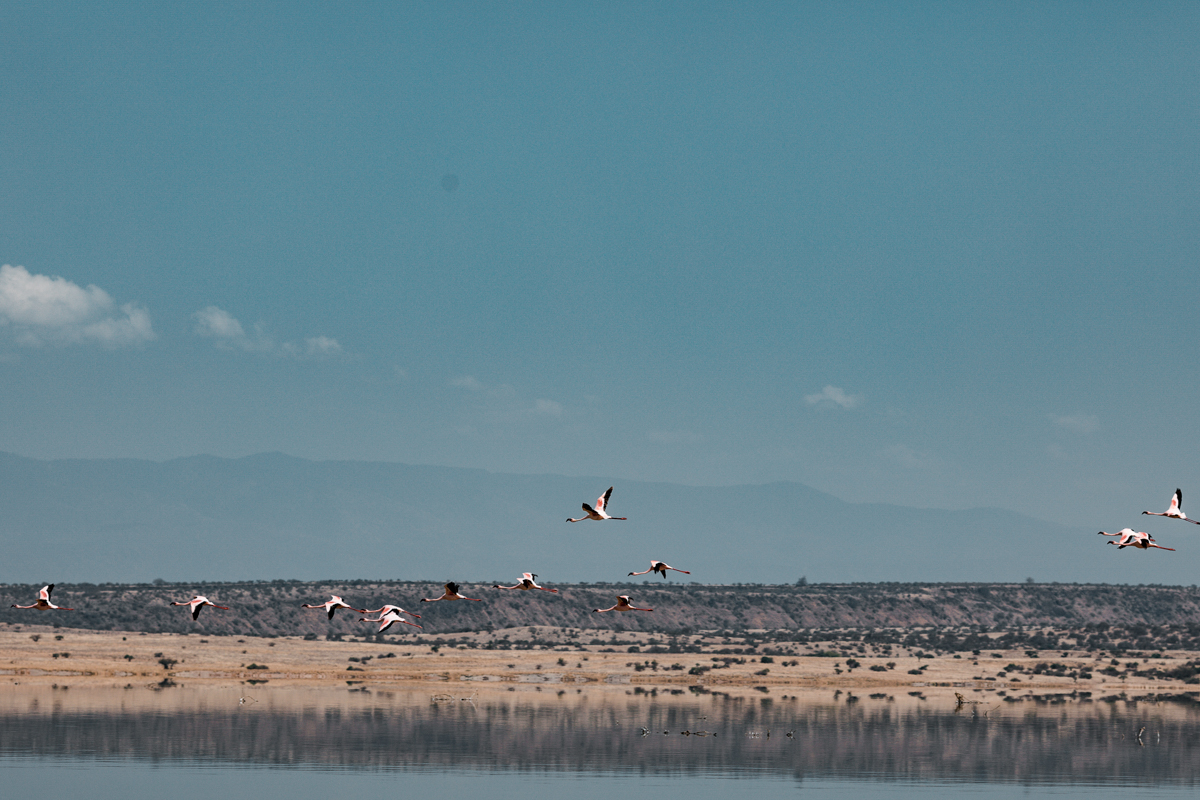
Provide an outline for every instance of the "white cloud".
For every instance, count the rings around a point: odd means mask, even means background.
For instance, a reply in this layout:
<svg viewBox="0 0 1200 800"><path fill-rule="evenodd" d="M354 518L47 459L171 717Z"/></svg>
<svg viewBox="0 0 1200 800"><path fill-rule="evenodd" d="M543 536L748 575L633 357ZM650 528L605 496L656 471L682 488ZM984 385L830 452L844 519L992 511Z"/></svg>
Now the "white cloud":
<svg viewBox="0 0 1200 800"><path fill-rule="evenodd" d="M465 389L474 392L479 392L485 389L484 385L472 376L466 375L451 380L450 385L456 387Z"/></svg>
<svg viewBox="0 0 1200 800"><path fill-rule="evenodd" d="M153 340L155 336L148 312L132 303L126 303L115 310L112 298L103 290L93 285L83 288L61 277L31 274L22 266L2 265L0 269L0 325L11 325L20 343L33 346L49 343L78 343L90 341L113 347L138 344Z"/></svg>
<svg viewBox="0 0 1200 800"><path fill-rule="evenodd" d="M45 328L62 328L83 324L112 307L112 300L104 291L93 285L83 288L63 278L31 274L22 266L3 265L0 269L0 312L13 324Z"/></svg>
<svg viewBox="0 0 1200 800"><path fill-rule="evenodd" d="M213 339L216 345L223 349L239 349L249 352L271 353L293 358L318 358L342 355L344 351L336 339L324 336L308 337L303 343L287 342L276 345L262 323L257 323L250 335L235 317L217 306L209 306L192 314L196 322L194 332L198 335Z"/></svg>
<svg viewBox="0 0 1200 800"><path fill-rule="evenodd" d="M478 415L477 423L485 422L489 426L506 426L516 424L525 424L534 419L563 418L568 416L568 411L560 402L545 398L531 399L510 384L504 383L493 384L484 382L471 375L460 375L449 380L448 386L470 393L464 400L464 413Z"/></svg>
<svg viewBox="0 0 1200 800"><path fill-rule="evenodd" d="M561 404L551 400L541 399L535 400L534 412L554 416L562 416L563 412L563 408Z"/></svg>
<svg viewBox="0 0 1200 800"><path fill-rule="evenodd" d="M864 400L863 395L848 395L839 387L828 385L819 393L807 395L803 398L810 406L829 407L837 406L846 409L850 409L860 406Z"/></svg>
<svg viewBox="0 0 1200 800"><path fill-rule="evenodd" d="M241 323L227 312L215 306L210 306L196 312L192 315L197 321L195 331L198 335L215 338L219 343L240 343L249 342Z"/></svg>
<svg viewBox="0 0 1200 800"><path fill-rule="evenodd" d="M1055 425L1076 433L1087 434L1095 432L1099 427L1099 419L1097 415L1078 414L1062 416L1052 414L1047 416Z"/></svg>
<svg viewBox="0 0 1200 800"><path fill-rule="evenodd" d="M254 325L253 335L248 334L240 322L229 313L215 306L209 306L192 314L197 323L193 331L198 335L213 339L218 347L224 349L239 349L249 352L272 352L275 348L274 343L261 323ZM295 345L285 344L279 349L286 355L297 355L299 351Z"/></svg>
<svg viewBox="0 0 1200 800"><path fill-rule="evenodd" d="M648 432L647 437L649 441L660 444L691 444L700 442L703 438L698 435L689 431L680 430L678 431L652 431Z"/></svg>
<svg viewBox="0 0 1200 800"><path fill-rule="evenodd" d="M151 340L155 338L148 312L131 304L125 304L120 307L124 317L107 317L84 327L83 332L85 336L112 346L132 344Z"/></svg>
<svg viewBox="0 0 1200 800"><path fill-rule="evenodd" d="M305 339L306 349L307 356L329 356L340 355L342 352L342 348L336 339L324 336L319 336L315 337L310 337Z"/></svg>

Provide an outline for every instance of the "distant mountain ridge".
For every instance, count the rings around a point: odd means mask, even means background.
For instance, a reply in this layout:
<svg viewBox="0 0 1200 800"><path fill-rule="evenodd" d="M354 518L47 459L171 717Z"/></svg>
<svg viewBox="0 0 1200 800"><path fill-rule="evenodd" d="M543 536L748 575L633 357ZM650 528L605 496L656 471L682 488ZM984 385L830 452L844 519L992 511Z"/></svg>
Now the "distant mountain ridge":
<svg viewBox="0 0 1200 800"><path fill-rule="evenodd" d="M687 570L701 583L824 581L1007 582L1024 580L1105 583L1194 583L1191 527L1157 519L1151 534L1178 553L1121 551L1102 545L1093 528L1073 528L998 509L955 511L848 502L795 482L705 488L598 477L502 474L473 469L378 462L312 461L270 452L238 459L195 456L160 463L135 459L42 461L0 452L0 535L5 543L0 581L17 583L283 579L510 580L529 570L552 582L616 581L658 559ZM564 523L613 484L612 511L630 521Z"/></svg>

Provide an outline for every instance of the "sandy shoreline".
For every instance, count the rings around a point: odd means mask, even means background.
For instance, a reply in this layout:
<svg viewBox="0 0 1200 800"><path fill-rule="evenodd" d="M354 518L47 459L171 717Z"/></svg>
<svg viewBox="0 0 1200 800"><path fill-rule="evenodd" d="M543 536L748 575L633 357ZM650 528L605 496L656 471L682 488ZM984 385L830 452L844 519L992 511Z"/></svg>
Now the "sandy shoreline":
<svg viewBox="0 0 1200 800"><path fill-rule="evenodd" d="M1024 651L988 651L977 657L967 654L917 658L903 655L885 657L856 656L860 666L848 672L846 657L795 656L768 658L715 656L711 653L657 653L601 652L598 646L547 646L542 649L500 650L378 642L307 640L297 637L214 636L97 631L29 625L0 631L0 680L6 683L108 686L143 685L166 681L193 686L234 686L270 684L274 688L286 686L421 684L463 687L562 687L639 686L666 689L739 687L775 693L791 688L925 690L955 688L972 692L1016 694L1084 691L1096 693L1176 693L1196 689L1178 680L1111 677L1099 674L1111 661L1111 654L1045 653L1031 659ZM1053 661L1075 671L1091 671L1090 680L1030 674L1037 664ZM1164 668L1199 657L1197 653L1173 651L1154 661ZM1021 668L997 677L1010 664Z"/></svg>

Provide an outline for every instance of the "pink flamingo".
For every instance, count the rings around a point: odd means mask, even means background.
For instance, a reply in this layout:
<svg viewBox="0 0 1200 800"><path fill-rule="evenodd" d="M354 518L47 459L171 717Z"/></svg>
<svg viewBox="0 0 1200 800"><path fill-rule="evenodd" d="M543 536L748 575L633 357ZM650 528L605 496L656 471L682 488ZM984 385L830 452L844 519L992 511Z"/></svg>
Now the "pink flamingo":
<svg viewBox="0 0 1200 800"><path fill-rule="evenodd" d="M67 608L56 605L51 602L51 594L55 586L54 584L50 584L40 589L38 595L38 599L33 605L24 606L13 604L11 608L24 609L53 610L76 610L72 608Z"/></svg>
<svg viewBox="0 0 1200 800"><path fill-rule="evenodd" d="M494 585L493 588L500 589L518 589L526 591L534 589L555 593L559 593L557 589L549 589L536 584L535 582L537 575L532 573L523 573L523 577L519 583L513 586L508 586Z"/></svg>
<svg viewBox="0 0 1200 800"><path fill-rule="evenodd" d="M666 577L666 570L672 570L687 574L691 573L685 570L681 570L670 566L661 561L651 560L651 569L641 572L630 572L629 575L632 576L648 574L653 572L660 573L665 580Z"/></svg>
<svg viewBox="0 0 1200 800"><path fill-rule="evenodd" d="M607 512L608 503L614 488L610 487L602 496L598 498L594 509L586 503L582 503L582 508L585 512L585 516L577 519L569 518L565 521L570 522L582 521L586 519L601 521L610 519L621 520L626 520L627 518L610 516Z"/></svg>
<svg viewBox="0 0 1200 800"><path fill-rule="evenodd" d="M1177 488L1172 497L1170 505L1167 511L1163 512L1151 512L1147 511L1141 512L1145 515L1162 516L1188 521L1196 524L1200 524L1200 520L1193 520L1188 518L1181 508L1182 502L1182 495L1181 490Z"/></svg>
<svg viewBox="0 0 1200 800"><path fill-rule="evenodd" d="M409 612L400 607L395 605L387 604L376 610L368 610L361 612L368 614L381 614L381 615L394 612L395 613L406 614L419 619L421 615Z"/></svg>
<svg viewBox="0 0 1200 800"><path fill-rule="evenodd" d="M442 600L470 600L482 602L481 599L465 597L458 593L459 585L453 582L447 582L444 586L445 590L443 596L435 598L422 599L421 602L434 602Z"/></svg>
<svg viewBox="0 0 1200 800"><path fill-rule="evenodd" d="M169 605L174 606L189 606L194 620L198 619L198 615L204 606L210 606L219 609L226 610L230 610L229 607L220 606L213 603L203 596L197 595L191 600L184 602L174 601Z"/></svg>
<svg viewBox="0 0 1200 800"><path fill-rule="evenodd" d="M323 604L316 605L304 604L302 607L306 609L323 609L327 611L329 620L332 620L336 611L343 608L355 611L359 613L369 613L365 610L355 608L345 603L341 597L335 595L331 595L331 600Z"/></svg>
<svg viewBox="0 0 1200 800"><path fill-rule="evenodd" d="M1174 551L1174 548L1168 548L1155 544L1154 539L1144 532L1134 532L1131 540L1124 539L1116 541L1110 541L1109 544L1117 544L1120 550L1127 546L1145 550L1145 549L1154 548Z"/></svg>
<svg viewBox="0 0 1200 800"><path fill-rule="evenodd" d="M422 628L422 626L418 624L410 622L402 617L395 611L389 611L380 617L375 619L363 618L359 621L378 622L382 623L377 633L382 633L397 622L413 626L413 627Z"/></svg>
<svg viewBox="0 0 1200 800"><path fill-rule="evenodd" d="M1168 548L1157 545L1147 533L1134 531L1129 527L1115 533L1098 532L1098 535L1121 537L1117 540L1110 540L1106 544L1115 545L1120 549L1131 547L1145 550L1150 548L1154 548L1174 551L1174 548Z"/></svg>
<svg viewBox="0 0 1200 800"><path fill-rule="evenodd" d="M636 607L631 604L628 596L619 596L616 605L607 609L594 609L592 613L602 613L612 611L653 611L653 609L647 608L640 608Z"/></svg>

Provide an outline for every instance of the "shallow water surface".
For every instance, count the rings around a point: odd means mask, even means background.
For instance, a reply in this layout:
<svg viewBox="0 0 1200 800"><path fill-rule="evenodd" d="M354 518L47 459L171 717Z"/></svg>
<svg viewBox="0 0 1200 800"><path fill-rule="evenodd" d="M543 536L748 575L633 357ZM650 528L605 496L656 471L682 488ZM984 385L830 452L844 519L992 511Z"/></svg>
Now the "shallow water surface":
<svg viewBox="0 0 1200 800"><path fill-rule="evenodd" d="M622 691L435 693L425 690L314 689L302 687L107 689L0 686L0 761L9 791L70 793L96 798L160 797L167 788L174 799L285 792L297 800L356 792L444 792L501 797L527 796L531 791L574 797L608 797L651 789L660 797L725 797L738 790L837 797L902 796L1091 796L1180 797L1194 794L1200 774L1200 705L1189 696L1130 699L1062 695L956 706L952 698L913 696L900 692L853 699L827 692L771 697L750 693L692 692L682 696L626 694Z"/></svg>

